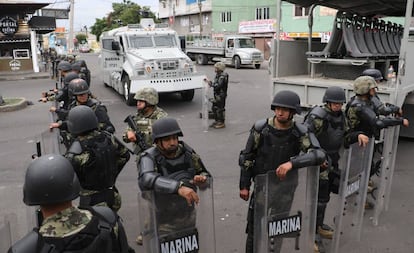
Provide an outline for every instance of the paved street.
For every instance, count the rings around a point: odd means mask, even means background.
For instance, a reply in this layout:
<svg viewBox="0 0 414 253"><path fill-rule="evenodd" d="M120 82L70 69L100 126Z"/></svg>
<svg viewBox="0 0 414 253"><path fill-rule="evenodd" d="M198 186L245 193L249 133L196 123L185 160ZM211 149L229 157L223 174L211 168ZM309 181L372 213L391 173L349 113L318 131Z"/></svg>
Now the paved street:
<svg viewBox="0 0 414 253"><path fill-rule="evenodd" d="M239 180L238 153L245 145L249 129L256 120L272 115L270 108L271 97L266 64L258 70L251 68L240 69L227 68L230 78L226 110L226 128L218 130L212 129L204 133L199 113L201 109L201 90L197 90L193 102L182 102L179 96L162 94L159 106L166 110L170 116L177 118L184 134L183 140L195 149L214 178L214 193L216 244L217 253L244 252L244 247L247 204L239 198L238 184ZM49 79L38 79L34 80L6 81L0 82L0 93L5 97L24 97L35 104L19 111L0 113L0 205L0 222L5 214L15 213L17 217L15 239L19 238L27 231L27 217L31 214L22 202L22 187L25 169L35 151L35 142L41 132L46 131L49 120L48 109L51 104L42 104L37 102L41 92L54 87L54 83ZM375 227L371 224L369 210L364 217L365 226L361 242L355 242L353 250L347 252L379 252L405 253L414 252L414 241L411 236L414 232L414 200L412 196L414 192L414 172L411 159L414 142L407 140L400 140L397 158L397 163L392 190L390 208L381 218L379 226ZM123 121L126 116L135 112L136 108L126 106L122 97L103 85L99 70L97 54L82 54L92 72L92 92L107 106L111 119L117 130L116 135L120 138L126 126ZM123 198L123 202L120 214L124 220L131 245L139 252L139 248L134 242L138 234L137 225L139 220L137 205L137 175L135 162L132 158L119 176L117 185ZM196 66L198 70L206 74L211 80L214 76L214 69L212 65ZM332 225L333 221L327 218L326 223ZM336 207L330 205L330 210Z"/></svg>

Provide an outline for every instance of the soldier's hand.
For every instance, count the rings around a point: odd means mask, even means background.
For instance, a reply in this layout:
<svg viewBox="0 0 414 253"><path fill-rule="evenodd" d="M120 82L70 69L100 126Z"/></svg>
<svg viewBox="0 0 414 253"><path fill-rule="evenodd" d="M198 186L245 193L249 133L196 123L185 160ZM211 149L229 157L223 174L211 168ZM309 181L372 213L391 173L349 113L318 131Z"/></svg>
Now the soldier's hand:
<svg viewBox="0 0 414 253"><path fill-rule="evenodd" d="M197 204L199 203L199 198L197 194L194 190L190 188L185 186L181 186L178 190L178 194L182 197L186 199L188 206L192 206L194 202Z"/></svg>
<svg viewBox="0 0 414 253"><path fill-rule="evenodd" d="M276 174L279 178L280 180L284 180L286 176L286 175L292 168L292 164L289 160L289 162L286 162L280 165L279 166L276 170Z"/></svg>
<svg viewBox="0 0 414 253"><path fill-rule="evenodd" d="M49 126L50 130L51 130L55 128L59 128L60 126L60 124L58 123L51 123Z"/></svg>
<svg viewBox="0 0 414 253"><path fill-rule="evenodd" d="M44 102L44 103L48 101L47 97L43 97L39 99L39 102Z"/></svg>
<svg viewBox="0 0 414 253"><path fill-rule="evenodd" d="M51 112L56 112L56 107L52 106L49 110Z"/></svg>
<svg viewBox="0 0 414 253"><path fill-rule="evenodd" d="M408 119L403 119L403 125L404 127L408 127L409 125L409 123Z"/></svg>
<svg viewBox="0 0 414 253"><path fill-rule="evenodd" d="M202 183L206 182L207 178L206 176L202 175L195 175L193 179L193 184L198 185L202 184Z"/></svg>
<svg viewBox="0 0 414 253"><path fill-rule="evenodd" d="M250 200L249 199L249 189L241 189L239 195L240 193L240 198L246 201Z"/></svg>
<svg viewBox="0 0 414 253"><path fill-rule="evenodd" d="M359 146L366 147L369 141L369 140L368 136L367 136L363 134L359 134L358 136L358 140Z"/></svg>
<svg viewBox="0 0 414 253"><path fill-rule="evenodd" d="M128 140L132 141L130 142L135 142L137 141L136 137L135 132L131 131L127 131L127 136Z"/></svg>
<svg viewBox="0 0 414 253"><path fill-rule="evenodd" d="M325 171L327 168L328 170L329 164L327 160L325 162L324 160L324 164L323 162L320 166L321 171Z"/></svg>

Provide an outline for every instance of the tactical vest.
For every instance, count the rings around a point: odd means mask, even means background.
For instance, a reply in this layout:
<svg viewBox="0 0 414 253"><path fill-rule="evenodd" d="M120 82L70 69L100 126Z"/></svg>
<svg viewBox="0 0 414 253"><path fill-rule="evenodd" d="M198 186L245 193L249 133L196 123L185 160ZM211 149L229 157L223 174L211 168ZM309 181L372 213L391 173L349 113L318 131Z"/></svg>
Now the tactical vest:
<svg viewBox="0 0 414 253"><path fill-rule="evenodd" d="M261 129L256 129L260 134L259 146L257 151L257 155L255 159L255 164L253 168L253 175L263 174L269 171L274 170L281 164L290 160L290 158L299 154L300 150L300 137L304 134L297 128L296 124L292 127L288 129L282 130L278 130L266 123Z"/></svg>
<svg viewBox="0 0 414 253"><path fill-rule="evenodd" d="M220 74L215 77L214 83L218 83L218 79L219 81L220 77L222 77L224 78L224 82L222 86L220 87L214 88L214 92L218 94L222 94L227 95L228 83L228 74L224 72L221 72Z"/></svg>
<svg viewBox="0 0 414 253"><path fill-rule="evenodd" d="M329 111L319 106L313 109L310 113L309 117L314 118L318 118L323 120L323 128L317 137L321 147L329 154L338 152L343 142L345 131L344 125L345 123L345 117L342 111L337 114L339 115L334 115L334 113Z"/></svg>
<svg viewBox="0 0 414 253"><path fill-rule="evenodd" d="M91 221L79 232L63 238L49 237L44 237L38 232L38 228L36 228L13 246L9 252L10 253L93 253L99 252L106 253L123 253L128 251L128 244L127 244L125 232L121 224L118 223L121 226L118 230L118 234L119 240L115 239L113 232L113 229L117 223L117 217L108 207L93 207L88 209L93 215ZM113 241L118 241L114 245Z"/></svg>
<svg viewBox="0 0 414 253"><path fill-rule="evenodd" d="M80 141L83 153L86 151L90 153L90 157L85 166L81 171L76 171L81 184L84 189L100 191L113 186L119 172L116 169L116 164L117 160L116 155L117 150L112 142L110 134L101 131L98 135L92 138Z"/></svg>
<svg viewBox="0 0 414 253"><path fill-rule="evenodd" d="M376 132L375 126L372 126L372 122L376 119L376 114L372 107L371 103L356 98L349 103L349 105L348 109L352 107L356 107L357 114L359 118L360 123L352 130L355 131L361 131L366 135L369 137L373 137Z"/></svg>
<svg viewBox="0 0 414 253"><path fill-rule="evenodd" d="M183 142L181 141L178 143L182 144L183 151L181 155L177 157L172 159L168 159L160 153L160 152L155 146L146 151L153 159L160 175L180 181L187 182L193 178L195 174L194 163L192 157L193 149Z"/></svg>

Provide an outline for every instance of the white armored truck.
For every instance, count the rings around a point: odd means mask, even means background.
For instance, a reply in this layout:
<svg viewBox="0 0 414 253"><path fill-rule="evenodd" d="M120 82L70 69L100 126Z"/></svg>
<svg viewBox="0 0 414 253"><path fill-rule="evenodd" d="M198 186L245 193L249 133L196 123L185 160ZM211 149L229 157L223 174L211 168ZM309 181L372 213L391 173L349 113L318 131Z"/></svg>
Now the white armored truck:
<svg viewBox="0 0 414 253"><path fill-rule="evenodd" d="M194 96L194 90L203 87L203 80L206 76L196 72L195 66L189 57L182 51L178 37L175 31L167 27L160 27L151 19L142 19L140 24L135 24L117 28L103 33L100 38L101 44L100 64L103 71L103 76L104 84L111 87L120 94L124 96L127 104L132 105L135 103L133 98L135 93L140 89L144 87L151 87L155 89L160 93L175 92L179 92L184 101L191 101Z"/></svg>
<svg viewBox="0 0 414 253"><path fill-rule="evenodd" d="M233 65L237 70L243 65L254 65L256 69L259 69L264 59L263 53L255 47L254 39L248 36L232 35L225 35L222 39L218 40L205 39L187 40L185 52L200 65L204 65L211 61L217 62L221 61L227 65Z"/></svg>

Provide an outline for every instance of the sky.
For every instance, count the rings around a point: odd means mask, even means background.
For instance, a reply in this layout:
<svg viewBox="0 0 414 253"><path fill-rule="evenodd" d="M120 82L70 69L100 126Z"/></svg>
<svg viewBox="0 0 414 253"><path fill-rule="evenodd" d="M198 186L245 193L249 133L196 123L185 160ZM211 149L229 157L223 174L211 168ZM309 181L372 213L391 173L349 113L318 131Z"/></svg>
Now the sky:
<svg viewBox="0 0 414 253"><path fill-rule="evenodd" d="M95 18L101 18L106 17L108 13L112 11L112 3L121 3L123 0L75 0L74 15L74 30L78 31L86 25L89 29L95 22ZM142 7L146 6L150 7L151 11L158 14L158 0L129 0L132 2L136 3ZM45 8L65 9L69 7L69 0L54 0L48 2L54 2L54 3ZM65 27L69 29L69 20L57 20L57 27Z"/></svg>

